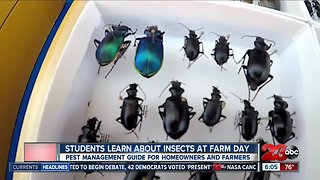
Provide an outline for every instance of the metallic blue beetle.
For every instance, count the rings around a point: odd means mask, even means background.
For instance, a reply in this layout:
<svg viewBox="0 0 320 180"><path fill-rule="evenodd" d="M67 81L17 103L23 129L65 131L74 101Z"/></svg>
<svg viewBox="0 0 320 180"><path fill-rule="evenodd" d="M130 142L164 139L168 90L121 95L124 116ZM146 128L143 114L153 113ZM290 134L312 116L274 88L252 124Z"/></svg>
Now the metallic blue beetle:
<svg viewBox="0 0 320 180"><path fill-rule="evenodd" d="M158 28L157 26L149 26L145 29L144 33L147 37L137 38L135 40L134 46L136 46L136 42L138 39L139 43L136 52L134 64L138 72L143 76L147 78L149 78L155 75L160 69L162 65L163 61L163 34L166 32L161 32Z"/></svg>

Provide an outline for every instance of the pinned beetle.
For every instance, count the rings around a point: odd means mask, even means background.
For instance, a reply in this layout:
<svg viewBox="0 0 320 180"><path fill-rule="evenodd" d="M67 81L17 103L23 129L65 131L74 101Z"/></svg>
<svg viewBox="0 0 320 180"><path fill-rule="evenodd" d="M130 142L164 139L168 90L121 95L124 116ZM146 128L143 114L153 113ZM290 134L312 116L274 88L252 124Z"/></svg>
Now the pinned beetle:
<svg viewBox="0 0 320 180"><path fill-rule="evenodd" d="M155 176L156 171L129 171L131 172L127 172L125 177L124 180L156 180L160 179L160 177L156 175Z"/></svg>
<svg viewBox="0 0 320 180"><path fill-rule="evenodd" d="M261 119L261 118L257 117L259 116L259 112L255 110L255 109L250 103L248 100L244 100L240 98L240 97L233 93L230 94L232 94L240 99L241 102L244 103L244 110L240 113L238 114L238 118L236 118L235 124L236 126L239 130L240 138L239 136L239 141L240 143L241 136L247 141L251 140L252 139L256 136L258 129L258 125Z"/></svg>
<svg viewBox="0 0 320 180"><path fill-rule="evenodd" d="M163 34L166 32L161 32L158 28L157 26L149 26L145 29L144 33L147 37L137 38L135 40L134 46L136 46L136 41L140 41L139 42L136 52L134 63L137 70L143 77L150 78L156 74L160 69L162 65L163 61L164 52L163 47Z"/></svg>
<svg viewBox="0 0 320 180"><path fill-rule="evenodd" d="M138 84L134 83L133 83L124 88L120 93L120 99L122 99L121 94L121 93L125 88L129 87L126 91L128 95L123 101L123 103L121 107L121 116L115 120L124 126L127 130L131 130L132 131L128 133L133 133L136 135L137 139L138 137L135 131L136 127L140 124L140 126L139 130L140 132L143 116L146 110L141 107L144 100L136 96L138 91L137 88L138 86L144 95L146 95L145 94ZM143 106L145 109L146 107L147 106Z"/></svg>
<svg viewBox="0 0 320 180"><path fill-rule="evenodd" d="M100 133L100 135L97 135L98 131L100 131L100 128L101 122L100 120L96 128L96 124L98 121L99 120L95 117L94 117L88 120L86 125L82 127L82 133L78 138L78 143L102 143L109 142L109 138L110 136L106 134L107 135L104 135ZM84 172L86 173L85 177L89 174L90 174L96 171L94 170L85 170ZM97 173L98 172L103 176L104 176L98 169ZM98 138L98 137L100 137L99 141Z"/></svg>
<svg viewBox="0 0 320 180"><path fill-rule="evenodd" d="M120 21L119 25L111 25L110 31L106 29L105 30L105 37L100 41L96 39L95 38L94 43L97 48L95 55L99 65L98 75L99 74L101 66L105 66L111 63L111 62L115 63L113 65L105 77L105 78L110 74L117 62L124 54L127 50L131 43L131 41L129 40L125 40L125 38L136 33L136 31L134 32L128 27L120 24L122 23Z"/></svg>
<svg viewBox="0 0 320 180"><path fill-rule="evenodd" d="M315 10L314 14L315 12L317 16L318 17L320 18L320 2L319 4L318 0L312 0L312 4Z"/></svg>
<svg viewBox="0 0 320 180"><path fill-rule="evenodd" d="M193 63L199 58L202 56L200 55L205 55L203 51L203 43L199 41L199 40L204 33L205 32L201 32L200 36L198 38L198 35L194 32L202 29L204 28L200 28L196 30L192 30L190 29L185 25L181 23L178 23L184 27L189 30L189 37L185 36L184 46L183 46L181 50L184 49L185 53L185 54L189 60L189 63L188 68L190 68ZM202 48L200 51L200 43Z"/></svg>
<svg viewBox="0 0 320 180"><path fill-rule="evenodd" d="M97 135L98 131L100 131L100 128L101 122L100 120L96 128L96 124L98 121L99 120L95 117L92 118L88 120L86 125L82 127L82 133L83 134L79 135L77 143L95 143L104 142L108 141L109 137L109 135L105 134L105 135L100 133L100 135ZM101 139L98 139L99 138Z"/></svg>
<svg viewBox="0 0 320 180"><path fill-rule="evenodd" d="M295 133L293 131L293 119L290 117L295 114L295 112L291 114L287 111L288 105L288 103L281 98L290 98L288 97L284 97L276 95L273 95L274 101L274 110L269 111L269 117L270 119L267 127L266 128L271 131L271 134L273 138L273 142L275 138L276 139L278 143L284 144L291 140L291 139L295 137Z"/></svg>
<svg viewBox="0 0 320 180"><path fill-rule="evenodd" d="M189 123L190 121L196 113L192 112L193 108L194 107L189 106L186 98L182 97L184 90L181 86L181 82L177 81L171 81L171 83L172 87L168 90L171 92L171 96L167 98L164 104L158 107L159 112L160 116L163 121L164 128L167 135L167 140L169 135L174 140L178 139L185 134L189 127ZM168 85L163 91L161 95L164 91L170 84L168 84Z"/></svg>
<svg viewBox="0 0 320 180"><path fill-rule="evenodd" d="M219 89L217 87L213 86L213 90L211 94L211 99L205 98L203 98L203 104L204 110L202 114L199 118L199 121L201 121L210 128L210 132L212 132L213 126L222 121L227 118L225 117L227 116L222 115L222 110L225 106L225 102L224 101L220 101L221 97L221 93Z"/></svg>
<svg viewBox="0 0 320 180"><path fill-rule="evenodd" d="M270 73L270 66L271 68L273 62L270 58L271 55L276 52L277 51L275 51L269 55L267 51L271 48L272 44L268 46L265 42L266 39L263 38L258 36L252 36L246 35L241 38L248 37L256 37L256 40L254 42L255 49L249 49L242 58L237 64L241 62L242 60L242 65L238 72L239 74L242 68L245 75L248 86L248 100L250 100L250 90L252 91L256 91L256 93L252 100L253 101L261 89L273 79L273 77ZM248 61L247 65L244 65L246 55L248 55ZM267 40L270 41L275 45L275 41Z"/></svg>
<svg viewBox="0 0 320 180"><path fill-rule="evenodd" d="M160 179L160 177L156 175L155 176L156 172L156 171L149 170L147 171L130 171L126 172L126 176L125 176L124 180L155 180ZM149 143L155 143L155 141L150 141L148 138ZM128 166L134 166L135 164L131 165ZM153 164L152 162L151 164Z"/></svg>
<svg viewBox="0 0 320 180"><path fill-rule="evenodd" d="M246 180L270 180L271 172L262 171L260 172L251 172L249 176L248 176ZM261 147L265 144L267 144L267 142L266 142L261 138L259 138L255 141L260 144L260 148ZM261 157L267 152L260 151L260 157ZM280 175L274 173L272 174L276 175L279 179ZM246 172L244 175L244 180L245 180L246 176ZM263 161L261 162L265 162L267 161Z"/></svg>
<svg viewBox="0 0 320 180"><path fill-rule="evenodd" d="M198 171L199 172L190 173L191 176L190 176L189 180L218 180L218 178L215 171L206 172L202 172Z"/></svg>
<svg viewBox="0 0 320 180"><path fill-rule="evenodd" d="M221 70L224 69L223 66L228 60L230 56L231 57L234 59L235 62L233 50L229 47L230 42L229 44L228 40L230 36L229 35L225 36L222 36L214 32L211 32L219 37L219 41L216 40L215 49L214 47L213 52L211 55L219 66L221 67Z"/></svg>

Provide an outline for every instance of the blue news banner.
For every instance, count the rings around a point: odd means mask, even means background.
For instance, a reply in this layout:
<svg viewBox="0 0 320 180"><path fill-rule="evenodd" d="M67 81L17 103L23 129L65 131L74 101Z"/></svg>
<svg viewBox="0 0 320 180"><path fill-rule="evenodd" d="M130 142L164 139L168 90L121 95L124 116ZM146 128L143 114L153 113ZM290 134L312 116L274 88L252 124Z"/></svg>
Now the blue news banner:
<svg viewBox="0 0 320 180"><path fill-rule="evenodd" d="M214 170L221 171L259 171L260 149L259 144L253 143L238 144L232 143L220 143L216 144L208 143L160 143L162 144L155 143L133 144L132 143L120 144L113 143L107 144L79 144L73 143L71 144L58 144L57 162L18 162L10 164L10 170L17 172L71 172L91 170L96 171L146 171L150 170L161 171L210 171Z"/></svg>

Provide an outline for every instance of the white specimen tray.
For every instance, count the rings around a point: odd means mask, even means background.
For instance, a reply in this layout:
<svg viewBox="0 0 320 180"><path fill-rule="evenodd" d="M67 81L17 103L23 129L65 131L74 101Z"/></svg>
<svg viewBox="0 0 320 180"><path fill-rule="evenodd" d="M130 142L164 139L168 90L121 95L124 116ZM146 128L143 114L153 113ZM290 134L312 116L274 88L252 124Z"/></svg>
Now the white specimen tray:
<svg viewBox="0 0 320 180"><path fill-rule="evenodd" d="M255 38L240 38L244 35L255 35L276 41L276 46L267 51L270 53L276 49L277 53L270 56L274 63L270 69L274 79L262 89L252 104L259 112L261 117L267 117L269 111L273 109L273 99L266 99L274 94L293 97L285 100L289 103L289 112L297 111L293 121L297 138L286 143L296 145L299 149L300 173L282 173L280 180L311 179L318 176L320 157L318 152L320 145L317 140L320 135L319 93L320 89L318 75L320 68L320 61L317 42L314 41L314 33L308 24L300 20L270 10L239 2L197 2L165 1L161 2L135 1L92 1L86 2L76 1L70 9L53 42L42 67L32 94L25 118L18 148L17 161L23 161L23 142L76 142L88 118L96 117L102 121L101 131L111 135L110 142L148 142L147 138L161 142L179 142L170 139L166 141L166 135L157 109L170 94L167 89L160 99L159 94L172 79L186 83L184 96L197 114L191 121L188 131L181 138L181 142L238 142L239 132L235 129L234 122L236 113L244 108L242 103L228 92L234 92L243 98L247 98L247 84L243 72L237 73L240 64L236 65L231 58L225 66L226 70L222 71L210 55L218 37L208 32L213 31L223 35L230 34L230 46L234 51L236 61L240 60L248 48L252 49ZM100 40L104 37L104 24L117 24L121 21L133 29L138 29L136 37L142 37L145 26L156 25L164 32L164 60L162 68L154 77L147 79L138 74L133 63L136 48L131 45L125 54L125 58L121 58L108 78L104 78L111 65L101 68L101 73L97 74L98 66L95 56L94 38ZM132 134L126 135L126 131L122 125L116 122L116 118L120 116L120 108L122 102L118 98L120 90L131 83L139 83L147 95L148 113L142 124L141 132L137 132L140 140ZM197 121L203 110L202 97L210 97L213 85L218 87L228 98L221 97L226 103L223 113L228 118L214 127L212 134L203 123ZM188 32L179 22L186 24L191 29L205 27L202 39L205 53L208 57L203 56L187 70L188 60L183 60L184 52L180 50L184 42L184 37ZM84 173L36 173L28 174L16 173L13 179L52 180L87 179L100 180L115 180L124 178L125 173L104 173L104 178L98 173L91 174L84 178ZM190 177L189 172L179 173L157 172L161 179L186 179ZM264 129L268 121L262 121L256 137L262 137L272 143L271 132ZM242 179L244 173L218 173L218 179ZM271 179L279 179L275 175L271 175ZM134 41L134 36L128 36L130 40ZM138 95L142 97L141 90Z"/></svg>

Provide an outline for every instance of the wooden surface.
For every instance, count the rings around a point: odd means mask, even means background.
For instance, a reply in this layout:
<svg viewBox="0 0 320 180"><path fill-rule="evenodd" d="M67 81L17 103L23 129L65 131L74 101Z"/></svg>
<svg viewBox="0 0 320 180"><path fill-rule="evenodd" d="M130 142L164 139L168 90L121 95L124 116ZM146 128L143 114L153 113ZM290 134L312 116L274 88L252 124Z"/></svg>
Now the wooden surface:
<svg viewBox="0 0 320 180"><path fill-rule="evenodd" d="M19 108L28 80L38 56L45 41L64 5L64 1L60 0L55 1L18 1L17 3L14 1L0 1L0 22L2 24L0 31L0 114L0 133L1 131L0 140L0 170L0 179L4 179L11 139L15 122Z"/></svg>

